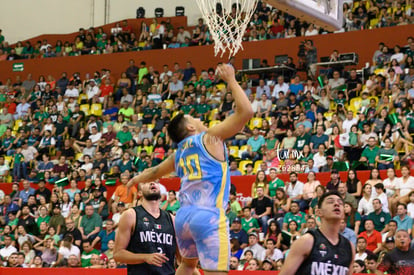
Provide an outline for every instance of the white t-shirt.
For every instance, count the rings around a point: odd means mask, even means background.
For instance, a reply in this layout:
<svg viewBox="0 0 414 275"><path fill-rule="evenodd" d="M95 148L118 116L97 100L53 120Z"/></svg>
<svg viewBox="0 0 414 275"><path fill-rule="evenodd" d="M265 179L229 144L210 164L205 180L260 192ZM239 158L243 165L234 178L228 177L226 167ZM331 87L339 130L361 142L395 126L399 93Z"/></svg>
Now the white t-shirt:
<svg viewBox="0 0 414 275"><path fill-rule="evenodd" d="M408 204L407 207L407 212L409 216L413 219L414 219L414 202L413 204L412 202Z"/></svg>
<svg viewBox="0 0 414 275"><path fill-rule="evenodd" d="M72 97L76 98L79 97L79 90L75 88L71 89L67 89L65 92L64 96L67 97Z"/></svg>
<svg viewBox="0 0 414 275"><path fill-rule="evenodd" d="M286 189L286 193L290 196L289 197L293 198L303 194L303 189L304 183L297 181L294 187L293 187L291 183L289 182Z"/></svg>
<svg viewBox="0 0 414 275"><path fill-rule="evenodd" d="M374 212L373 203L372 204L373 198L372 196L369 200L367 200L363 197L362 197L358 205L358 212L362 215L367 215L373 212Z"/></svg>
<svg viewBox="0 0 414 275"><path fill-rule="evenodd" d="M383 212L388 213L390 212L388 204L388 199L386 193L382 193L382 194L378 196L377 194L376 198L380 200L382 204L382 208Z"/></svg>
<svg viewBox="0 0 414 275"><path fill-rule="evenodd" d="M352 126L358 123L358 120L355 118L354 118L351 120L345 119L343 122L342 126L344 134L345 133L349 133Z"/></svg>
<svg viewBox="0 0 414 275"><path fill-rule="evenodd" d="M70 255L76 255L78 257L80 256L80 252L79 248L75 245L72 245L70 251L67 247L61 246L58 251L59 254L63 254L61 255L65 258L63 259L68 259Z"/></svg>
<svg viewBox="0 0 414 275"><path fill-rule="evenodd" d="M390 197L394 195L395 191L391 189L395 189L397 185L401 180L401 179L397 177L393 177L395 178L392 181L388 178L386 178L383 182L384 188L385 186L387 196Z"/></svg>
<svg viewBox="0 0 414 275"><path fill-rule="evenodd" d="M313 156L314 164L314 166L318 168L318 169L323 166L327 164L327 161L325 156L323 154L322 156L318 153Z"/></svg>
<svg viewBox="0 0 414 275"><path fill-rule="evenodd" d="M410 176L409 177L405 182L404 184L404 179L401 177L399 182L396 185L396 189L399 189L400 191L400 197L402 196L409 195L407 194L414 190L414 177Z"/></svg>
<svg viewBox="0 0 414 275"><path fill-rule="evenodd" d="M289 86L288 84L284 82L282 85L279 85L279 83L276 84L273 89L272 97L279 98L279 92L282 91L286 95L289 90Z"/></svg>

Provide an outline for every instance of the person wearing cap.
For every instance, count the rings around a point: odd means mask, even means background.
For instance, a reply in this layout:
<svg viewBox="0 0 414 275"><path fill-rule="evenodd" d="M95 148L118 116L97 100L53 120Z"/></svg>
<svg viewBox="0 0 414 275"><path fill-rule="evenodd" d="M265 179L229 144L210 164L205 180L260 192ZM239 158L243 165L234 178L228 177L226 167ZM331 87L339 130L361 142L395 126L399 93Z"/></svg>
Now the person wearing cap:
<svg viewBox="0 0 414 275"><path fill-rule="evenodd" d="M258 243L258 235L256 232L252 232L249 234L248 241L248 246L246 246L243 250L241 259L244 259L245 252L249 250L252 251L253 255L253 258L257 258L262 255L265 251L265 248Z"/></svg>
<svg viewBox="0 0 414 275"><path fill-rule="evenodd" d="M92 195L92 199L90 199L89 203L93 206L95 213L96 213L101 216L104 221L109 215L108 205L107 201L102 194L102 193L99 187L97 187L93 190Z"/></svg>
<svg viewBox="0 0 414 275"><path fill-rule="evenodd" d="M326 188L327 190L332 191L337 190L340 182L341 182L341 180L339 176L338 170L334 169L332 169L330 177L332 179L327 183Z"/></svg>
<svg viewBox="0 0 414 275"><path fill-rule="evenodd" d="M273 269L273 264L270 260L266 259L262 262L262 270L267 271L272 271Z"/></svg>
<svg viewBox="0 0 414 275"><path fill-rule="evenodd" d="M240 248L244 249L248 244L248 236L246 232L242 229L241 221L242 220L238 217L234 219L230 229L230 239L234 239L233 238L238 240L240 245Z"/></svg>
<svg viewBox="0 0 414 275"><path fill-rule="evenodd" d="M331 172L333 169L334 164L333 157L334 156L329 155L327 156L326 157L326 164L324 165L320 168L320 172Z"/></svg>
<svg viewBox="0 0 414 275"><path fill-rule="evenodd" d="M395 236L395 248L390 252L385 255L381 264L380 270L388 272L390 274L414 274L414 248L410 247L410 234L405 230L398 230Z"/></svg>

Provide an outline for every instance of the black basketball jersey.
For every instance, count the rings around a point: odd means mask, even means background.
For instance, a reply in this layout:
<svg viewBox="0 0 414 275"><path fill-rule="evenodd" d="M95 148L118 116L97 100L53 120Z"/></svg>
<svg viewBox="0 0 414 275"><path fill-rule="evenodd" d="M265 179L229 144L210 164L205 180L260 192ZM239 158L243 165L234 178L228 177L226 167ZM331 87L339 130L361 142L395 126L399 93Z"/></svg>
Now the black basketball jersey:
<svg viewBox="0 0 414 275"><path fill-rule="evenodd" d="M333 274L340 275L348 275L349 267L352 261L352 248L350 242L346 238L339 234L339 242L335 245L331 244L327 238L318 229L308 231L314 238L314 243L310 254L300 266L296 273L298 275L302 275L306 274L311 275L329 275Z"/></svg>
<svg viewBox="0 0 414 275"><path fill-rule="evenodd" d="M136 253L143 253L147 254L156 253L162 253L169 258L168 262L164 263L162 267L153 266L146 263L127 266L128 275L166 275L175 274L174 263L176 248L176 243L175 232L171 216L166 211L160 210L160 216L156 219L141 206L138 206L134 208L136 215L136 222L135 229L131 237L127 250Z"/></svg>

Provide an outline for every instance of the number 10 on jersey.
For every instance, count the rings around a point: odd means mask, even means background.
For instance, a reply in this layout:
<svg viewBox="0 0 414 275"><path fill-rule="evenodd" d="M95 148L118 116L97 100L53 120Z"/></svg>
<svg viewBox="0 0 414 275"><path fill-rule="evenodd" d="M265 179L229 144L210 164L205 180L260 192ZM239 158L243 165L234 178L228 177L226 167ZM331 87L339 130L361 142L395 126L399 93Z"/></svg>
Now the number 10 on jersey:
<svg viewBox="0 0 414 275"><path fill-rule="evenodd" d="M184 175L188 175L188 180L198 180L202 179L202 172L200 166L199 157L196 153L191 155L187 156L184 158L180 158L179 165L182 167Z"/></svg>

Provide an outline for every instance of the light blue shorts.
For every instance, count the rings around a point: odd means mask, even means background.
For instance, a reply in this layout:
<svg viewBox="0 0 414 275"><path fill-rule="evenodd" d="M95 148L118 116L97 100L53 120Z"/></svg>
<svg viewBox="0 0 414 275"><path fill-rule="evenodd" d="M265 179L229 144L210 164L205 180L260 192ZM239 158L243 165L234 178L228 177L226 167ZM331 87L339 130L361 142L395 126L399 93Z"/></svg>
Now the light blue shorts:
<svg viewBox="0 0 414 275"><path fill-rule="evenodd" d="M199 258L202 269L209 271L227 271L229 268L230 248L229 241L229 229L226 216L223 209L213 208L200 208L193 206L183 206L176 213L175 223L177 243L182 257L187 258Z"/></svg>

